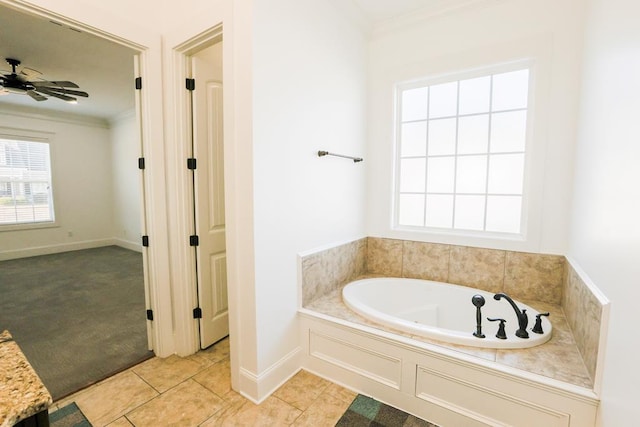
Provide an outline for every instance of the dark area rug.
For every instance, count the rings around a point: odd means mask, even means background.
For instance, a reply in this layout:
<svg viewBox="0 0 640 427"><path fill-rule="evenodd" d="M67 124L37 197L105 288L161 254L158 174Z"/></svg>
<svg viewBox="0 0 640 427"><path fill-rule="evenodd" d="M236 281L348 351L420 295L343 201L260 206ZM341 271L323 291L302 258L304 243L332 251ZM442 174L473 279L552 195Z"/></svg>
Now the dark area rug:
<svg viewBox="0 0 640 427"><path fill-rule="evenodd" d="M354 400L349 407L336 424L336 427L405 427L439 427L433 424L366 396L359 394Z"/></svg>
<svg viewBox="0 0 640 427"><path fill-rule="evenodd" d="M0 262L0 330L8 329L55 400L61 398L153 356L147 348L146 321L142 254L115 246L104 247Z"/></svg>
<svg viewBox="0 0 640 427"><path fill-rule="evenodd" d="M50 427L92 427L92 426L78 407L73 401L72 403L49 414Z"/></svg>

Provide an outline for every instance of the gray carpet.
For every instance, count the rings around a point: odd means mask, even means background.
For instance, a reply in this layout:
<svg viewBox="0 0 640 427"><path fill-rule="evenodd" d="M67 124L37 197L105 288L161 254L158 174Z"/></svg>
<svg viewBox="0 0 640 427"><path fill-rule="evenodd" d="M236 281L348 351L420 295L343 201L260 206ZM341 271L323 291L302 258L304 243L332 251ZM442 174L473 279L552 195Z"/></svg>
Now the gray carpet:
<svg viewBox="0 0 640 427"><path fill-rule="evenodd" d="M0 330L8 329L52 395L56 400L153 356L147 348L142 254L115 246L5 261L0 262Z"/></svg>

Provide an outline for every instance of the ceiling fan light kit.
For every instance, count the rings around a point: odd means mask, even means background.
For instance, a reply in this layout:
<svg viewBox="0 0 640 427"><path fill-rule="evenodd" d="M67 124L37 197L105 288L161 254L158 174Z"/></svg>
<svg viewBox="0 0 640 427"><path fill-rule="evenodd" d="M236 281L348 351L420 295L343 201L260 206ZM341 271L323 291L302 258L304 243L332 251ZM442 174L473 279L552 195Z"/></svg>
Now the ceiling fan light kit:
<svg viewBox="0 0 640 427"><path fill-rule="evenodd" d="M12 69L11 73L0 75L0 94L12 94L27 95L36 101L44 101L52 97L59 99L72 104L77 104L77 97L86 97L90 96L86 92L73 89L79 89L78 85L69 81L57 81L35 80L41 75L38 71L24 67L20 73L16 73L16 67L22 63L19 60L11 58L6 58L6 62L11 65Z"/></svg>

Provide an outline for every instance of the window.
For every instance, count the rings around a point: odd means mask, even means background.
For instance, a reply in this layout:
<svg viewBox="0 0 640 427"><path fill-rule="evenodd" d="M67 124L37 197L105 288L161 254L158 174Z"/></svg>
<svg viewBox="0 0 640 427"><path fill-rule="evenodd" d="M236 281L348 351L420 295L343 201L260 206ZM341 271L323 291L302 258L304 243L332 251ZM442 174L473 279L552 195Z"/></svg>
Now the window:
<svg viewBox="0 0 640 427"><path fill-rule="evenodd" d="M49 144L44 142L37 142L14 139L8 139L0 137L0 226L22 224L50 222L54 222L54 215L51 180Z"/></svg>
<svg viewBox="0 0 640 427"><path fill-rule="evenodd" d="M398 154L395 201L395 224L400 227L520 234L523 229L524 180L529 96L529 68L520 68L457 80L440 81L434 84L422 83L398 86L397 150Z"/></svg>

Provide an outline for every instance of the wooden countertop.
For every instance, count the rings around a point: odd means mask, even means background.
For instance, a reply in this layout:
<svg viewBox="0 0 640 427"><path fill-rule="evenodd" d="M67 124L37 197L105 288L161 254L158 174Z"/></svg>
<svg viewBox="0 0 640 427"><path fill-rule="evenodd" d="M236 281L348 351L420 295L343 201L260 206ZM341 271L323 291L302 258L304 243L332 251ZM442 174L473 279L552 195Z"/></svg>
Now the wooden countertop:
<svg viewBox="0 0 640 427"><path fill-rule="evenodd" d="M16 343L9 332L5 330L0 335L0 427L10 427L24 419L47 409L52 403L52 397Z"/></svg>

